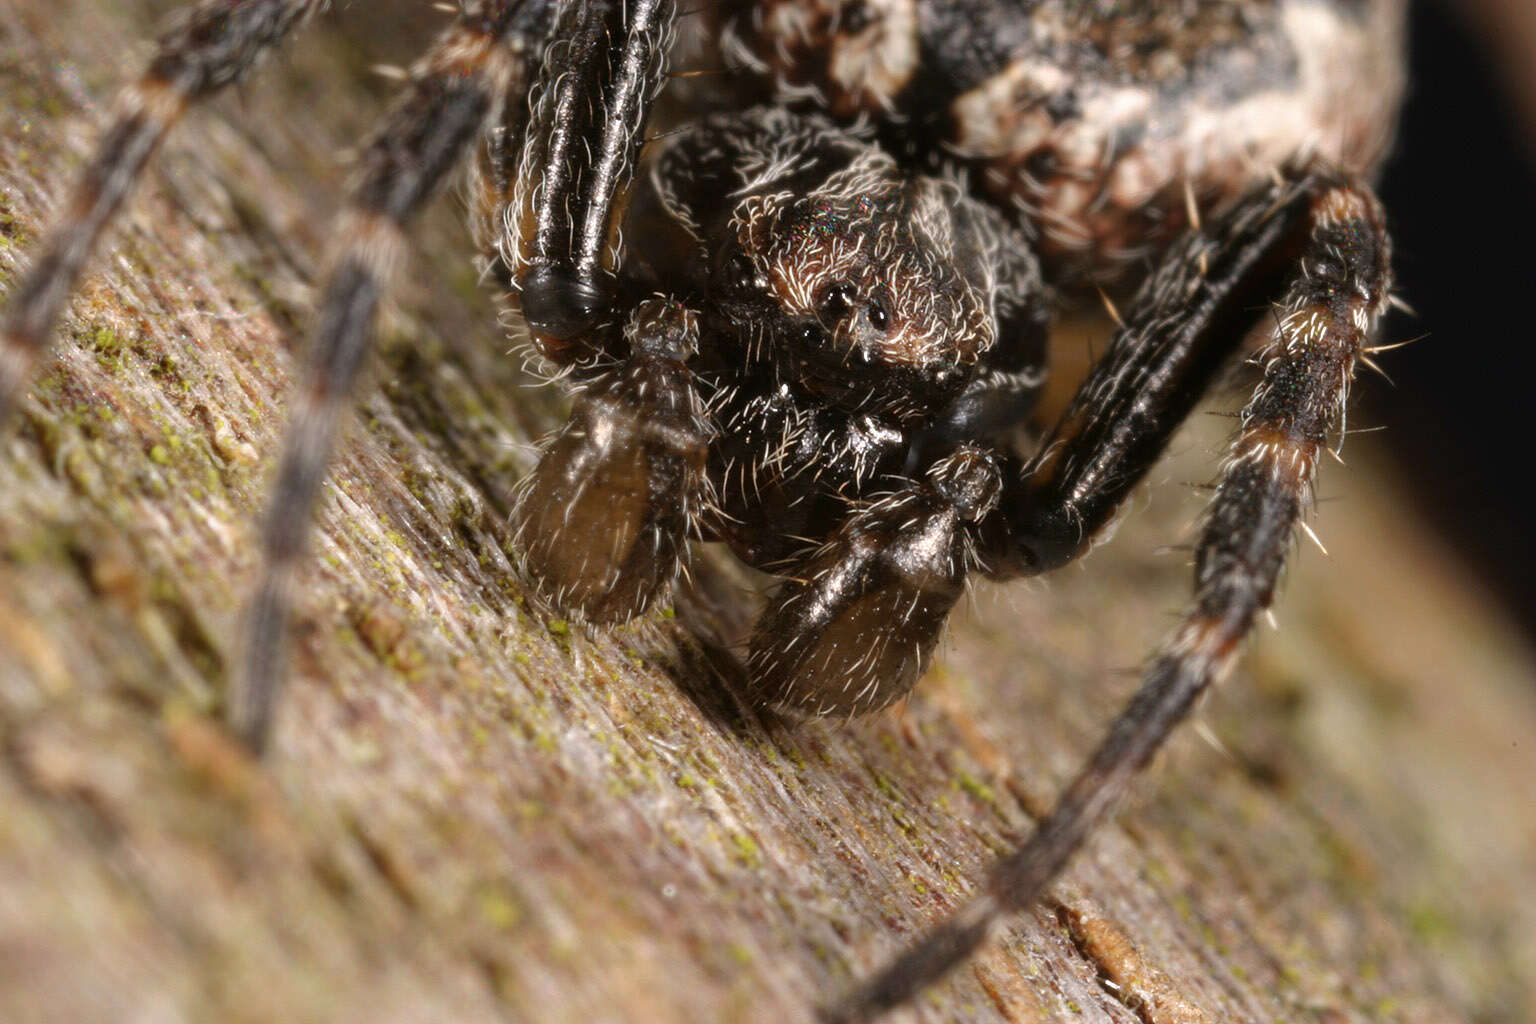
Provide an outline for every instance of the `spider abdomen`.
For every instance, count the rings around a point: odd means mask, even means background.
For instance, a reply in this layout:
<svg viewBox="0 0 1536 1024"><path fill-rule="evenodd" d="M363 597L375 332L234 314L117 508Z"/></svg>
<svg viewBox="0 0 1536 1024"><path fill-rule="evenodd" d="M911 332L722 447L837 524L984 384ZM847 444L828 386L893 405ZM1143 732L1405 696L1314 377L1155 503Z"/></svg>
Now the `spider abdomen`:
<svg viewBox="0 0 1536 1024"><path fill-rule="evenodd" d="M1393 116L1401 94L1401 0L1219 0L1090 4L1055 0L768 0L726 14L727 50L770 79L782 103L811 102L844 120L869 119L892 154L919 167L947 162L966 170L977 194L1016 214L1038 234L1038 251L1051 278L1116 283L1187 226L1190 206L1210 213L1262 184L1273 169L1313 158L1357 175L1372 170L1391 140Z"/></svg>

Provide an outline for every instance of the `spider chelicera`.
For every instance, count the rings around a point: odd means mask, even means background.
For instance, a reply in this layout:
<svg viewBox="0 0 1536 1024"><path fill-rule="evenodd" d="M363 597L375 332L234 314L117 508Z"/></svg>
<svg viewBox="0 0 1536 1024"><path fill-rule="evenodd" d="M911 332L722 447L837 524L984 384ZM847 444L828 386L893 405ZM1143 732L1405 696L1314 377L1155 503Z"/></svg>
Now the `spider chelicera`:
<svg viewBox="0 0 1536 1024"><path fill-rule="evenodd" d="M472 189L488 275L503 285L537 352L575 386L575 411L523 487L512 524L528 578L558 609L595 623L619 622L647 611L684 570L690 540L722 540L742 561L781 577L750 643L750 685L761 703L808 714L873 712L915 685L969 576L1009 579L1051 571L1086 552L1227 364L1259 333L1260 380L1243 412L1196 547L1195 602L1149 663L1141 689L1028 843L999 862L979 895L825 1016L855 1021L902 1004L972 953L1004 916L1033 903L1206 689L1228 669L1257 617L1267 609L1353 376L1389 298L1388 247L1380 209L1364 180L1386 144L1397 93L1395 4L1305 2L1106 5L888 2L721 3L705 16L733 75L718 86L719 107L645 147L678 15L669 0L620 3L475 0L414 70L401 101L365 154L325 293L262 539L264 566L228 705L234 730L259 750L276 703L290 586L337 427L407 222L479 139ZM206 0L171 33L104 138L61 225L45 240L0 323L0 417L15 403L95 242L155 147L188 104L232 82L319 6L318 0ZM1118 290L1137 278L1118 332L1062 417L1026 456L1012 445L1045 380L1045 334L1059 305L1090 284Z"/></svg>

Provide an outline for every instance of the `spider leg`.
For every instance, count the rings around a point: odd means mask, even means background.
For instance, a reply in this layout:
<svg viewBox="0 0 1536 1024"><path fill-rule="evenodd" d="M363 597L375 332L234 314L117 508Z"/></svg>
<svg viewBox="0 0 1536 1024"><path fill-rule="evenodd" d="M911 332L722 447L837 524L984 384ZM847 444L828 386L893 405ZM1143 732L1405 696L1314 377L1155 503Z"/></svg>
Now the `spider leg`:
<svg viewBox="0 0 1536 1024"><path fill-rule="evenodd" d="M578 368L581 382L569 424L547 444L536 470L522 483L513 518L524 575L560 608L594 622L622 621L640 613L669 586L682 568L686 544L703 497L705 456L712 431L687 363L698 347L698 316L675 301L654 296L637 303L619 329L621 239L619 233L650 109L662 85L676 11L672 0L630 0L622 5L585 0L561 7L533 96L527 138L517 156L502 142L512 131L496 128L480 171L481 209L500 207L500 231L481 233L493 245L492 266L512 289L536 348L555 365Z"/></svg>
<svg viewBox="0 0 1536 1024"><path fill-rule="evenodd" d="M531 125L516 171L505 164L491 175L507 189L498 256L518 290L521 310L533 341L544 356L563 366L611 348L597 334L612 340L613 314L618 293L621 225L648 115L665 78L665 64L676 15L673 0L628 0L619 4L585 0L561 5L541 76L533 91Z"/></svg>
<svg viewBox="0 0 1536 1024"><path fill-rule="evenodd" d="M524 574L559 606L594 622L624 621L644 611L673 581L682 567L686 542L703 496L705 459L712 431L686 362L697 350L698 316L676 302L654 297L639 304L624 331L632 354L624 365L586 384L576 397L570 421L546 448L538 466L522 485L513 519Z"/></svg>
<svg viewBox="0 0 1536 1024"><path fill-rule="evenodd" d="M1272 280L1273 256L1293 253L1281 297L1273 339L1260 355L1262 378L1243 415L1197 544L1194 605L1153 657L1136 695L1111 725L1109 733L1026 845L996 864L984 891L824 1015L831 1022L863 1021L901 1005L970 956L1010 914L1031 906L1109 812L1202 693L1227 671L1254 622L1271 600L1296 530L1309 506L1318 457L1340 419L1353 373L1388 297L1388 247L1379 204L1364 187L1310 175L1284 195L1236 210L1217 231L1237 231L1223 264L1195 238L1180 250L1181 263L1156 276L1140 296L1143 304L1065 417L1057 441L1010 498L1052 496L1058 506L1028 509L1008 522L1005 535L1032 521L1051 532L1025 556L1076 554L1144 471L1196 398L1184 392L1211 380L1213 346L1230 351L1243 332L1228 333L1224 342L1203 337L1255 303L1252 286ZM1190 311L1183 317L1166 318L1175 297ZM1151 419L1160 437L1139 442Z"/></svg>
<svg viewBox="0 0 1536 1024"><path fill-rule="evenodd" d="M76 185L59 223L46 237L30 269L10 297L0 325L0 427L50 343L52 330L99 238L139 178L153 152L190 105L209 96L242 77L269 49L281 42L288 32L322 5L325 0L205 0L185 12L179 23L160 40L157 53L144 75L120 95L112 123Z"/></svg>
<svg viewBox="0 0 1536 1024"><path fill-rule="evenodd" d="M470 3L414 71L401 99L366 152L339 230L339 245L322 297L315 332L303 369L262 534L263 566L248 616L244 647L231 688L229 718L233 729L256 751L264 745L284 665L283 647L291 579L300 557L341 416L368 347L373 316L404 249L404 227L455 165L501 97L521 97L519 85L527 80L529 39L541 39L548 6L504 0Z"/></svg>
<svg viewBox="0 0 1536 1024"><path fill-rule="evenodd" d="M1315 259L1315 199L1330 183L1315 173L1255 193L1206 229L1193 231L1174 248L1127 306L1125 321L1032 462L1010 479L998 513L985 523L982 544L989 576L1005 578L1051 571L1084 554L1165 449L1171 437L1204 398L1260 318L1258 312L1285 295L1299 269L1306 275Z"/></svg>

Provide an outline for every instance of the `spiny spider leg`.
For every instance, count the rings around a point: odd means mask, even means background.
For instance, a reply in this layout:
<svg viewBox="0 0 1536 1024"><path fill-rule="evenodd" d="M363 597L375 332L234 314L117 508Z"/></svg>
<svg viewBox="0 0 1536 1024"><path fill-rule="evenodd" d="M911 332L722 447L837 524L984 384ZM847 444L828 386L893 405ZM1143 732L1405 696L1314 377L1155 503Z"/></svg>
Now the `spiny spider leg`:
<svg viewBox="0 0 1536 1024"><path fill-rule="evenodd" d="M1126 320L1025 472L1011 476L998 514L984 524L988 575L1003 579L1053 570L1084 554L1226 367L1258 317L1256 312L1286 292L1311 229L1313 196L1324 187L1320 180L1305 178L1297 182L1284 182L1253 196L1204 231L1192 232L1165 256L1160 268L1145 282L1127 309Z"/></svg>
<svg viewBox="0 0 1536 1024"><path fill-rule="evenodd" d="M290 30L321 6L324 0L209 0L189 9L159 43L158 51L144 75L120 95L113 121L77 183L60 222L47 235L31 267L10 298L0 326L0 427L51 341L52 330L103 230L111 221L161 141L192 103L207 98L244 75L269 49L280 42Z"/></svg>
<svg viewBox="0 0 1536 1024"><path fill-rule="evenodd" d="M1296 529L1310 505L1318 458L1343 412L1352 374L1389 295L1388 247L1380 205L1364 187L1315 177L1249 229L1269 243L1240 257L1257 277L1239 273L1230 282L1235 292L1251 295L1246 283L1266 277L1268 257L1304 241L1279 305L1280 317L1271 342L1259 356L1263 376L1245 409L1197 544L1194 606L1153 657L1137 693L1111 726L1109 733L1026 845L994 866L985 891L822 1016L829 1022L865 1021L902 1005L968 958L1001 925L1005 916L1031 906L1110 811L1203 692L1227 671L1259 613L1269 606ZM1139 342L1118 341L1063 422L1062 448L1040 460L1081 483L1065 491L1047 468L1042 487L1095 511L1098 488L1128 490L1124 477L1140 477L1146 452L1129 443L1099 461L1104 441L1084 438L1113 431L1119 422L1168 405L1172 385L1156 370L1136 371L1140 356L1126 345L1177 349L1189 342L1185 320L1138 316L1120 338L1151 330ZM1203 245L1194 238L1174 254L1183 262L1154 277L1138 299L1157 309L1176 295L1198 317L1212 310L1201 283ZM1159 450L1182 416L1155 423ZM1210 379L1195 359L1174 376ZM1086 518L1077 544L1085 546L1101 517ZM1249 303L1222 300L1215 305L1235 315ZM1196 330L1231 326L1229 318L1217 315ZM1227 333L1224 346L1234 348L1242 332ZM1058 523L1059 517L1036 513L1037 522ZM1230 226L1249 216L1240 209Z"/></svg>
<svg viewBox="0 0 1536 1024"><path fill-rule="evenodd" d="M548 4L485 0L468 5L414 71L401 99L362 158L359 178L340 222L340 243L323 294L313 340L300 376L289 427L262 534L263 565L256 594L248 613L245 644L231 689L229 715L232 728L256 751L264 745L285 664L283 651L291 578L303 549L317 495L327 468L338 423L368 348L373 317L404 247L404 227L456 164L498 101L521 102L529 72L528 53L536 54L548 23Z"/></svg>

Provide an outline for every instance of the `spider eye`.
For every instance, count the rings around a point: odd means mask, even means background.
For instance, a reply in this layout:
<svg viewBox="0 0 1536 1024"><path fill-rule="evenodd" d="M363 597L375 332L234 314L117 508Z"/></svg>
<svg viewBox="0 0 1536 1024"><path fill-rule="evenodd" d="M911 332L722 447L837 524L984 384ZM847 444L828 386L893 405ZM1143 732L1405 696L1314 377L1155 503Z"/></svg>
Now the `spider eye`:
<svg viewBox="0 0 1536 1024"><path fill-rule="evenodd" d="M866 311L866 316L871 326L877 331L885 332L889 325L889 314L885 304L878 299L872 299L868 305Z"/></svg>
<svg viewBox="0 0 1536 1024"><path fill-rule="evenodd" d="M757 280L757 269L751 258L743 252L737 252L730 257L725 268L727 282L730 288L738 292L750 292L754 287Z"/></svg>
<svg viewBox="0 0 1536 1024"><path fill-rule="evenodd" d="M823 286L817 297L817 306L824 319L830 321L841 320L852 309L856 296L854 289L846 283L840 282Z"/></svg>

